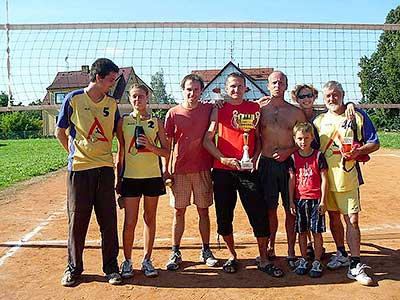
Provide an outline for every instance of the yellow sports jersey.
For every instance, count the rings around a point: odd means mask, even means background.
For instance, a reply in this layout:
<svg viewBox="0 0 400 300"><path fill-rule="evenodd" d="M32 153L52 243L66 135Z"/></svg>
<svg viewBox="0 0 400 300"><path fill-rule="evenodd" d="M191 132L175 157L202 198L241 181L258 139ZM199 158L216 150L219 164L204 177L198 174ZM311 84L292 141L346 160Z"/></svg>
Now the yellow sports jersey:
<svg viewBox="0 0 400 300"><path fill-rule="evenodd" d="M61 128L69 128L69 162L68 169L71 171L78 171L107 166L107 167L114 167L111 149L114 129L115 125L119 118L119 113L116 101L112 97L106 96L97 103L93 102L84 90L78 90L68 94L65 98L58 117L57 126Z"/></svg>
<svg viewBox="0 0 400 300"><path fill-rule="evenodd" d="M339 115L329 112L316 116L314 123L319 135L320 146L320 150L325 156L328 166L329 190L337 192L343 192L353 190L359 186L358 170L354 167L357 162L354 160L346 162L346 168L351 171L347 172L343 170L342 156L340 150L343 146L344 141L350 136L350 139L354 138L354 132L351 126L351 122L346 119L345 114ZM364 116L360 112L356 111L355 119L357 126L357 136L360 140L362 136L362 125L364 120Z"/></svg>
<svg viewBox="0 0 400 300"><path fill-rule="evenodd" d="M122 176L126 178L149 178L162 177L160 160L159 156L155 154L147 149L135 149L135 128L137 123L136 116L131 113L131 114L123 116L122 130L125 142L125 156ZM156 145L158 141L157 134L159 129L158 126L158 121L156 117L152 117L147 120L138 121L143 128L146 136L153 145Z"/></svg>

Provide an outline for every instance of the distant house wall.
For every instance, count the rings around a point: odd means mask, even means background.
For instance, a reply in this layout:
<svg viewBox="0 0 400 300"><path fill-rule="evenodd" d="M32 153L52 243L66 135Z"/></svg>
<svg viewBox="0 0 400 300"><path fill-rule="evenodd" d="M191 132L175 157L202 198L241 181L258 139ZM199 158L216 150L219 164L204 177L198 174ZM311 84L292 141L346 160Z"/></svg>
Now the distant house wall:
<svg viewBox="0 0 400 300"><path fill-rule="evenodd" d="M43 135L46 136L53 136L55 132L56 122L57 122L57 118L59 111L55 109L51 109L53 110L43 110L42 112L43 126ZM50 105L54 105L54 104L58 105L62 104L62 102L65 96L66 95L70 92L74 90L81 88L79 87L75 88L54 89L50 89L49 88L47 98L48 96L48 104Z"/></svg>

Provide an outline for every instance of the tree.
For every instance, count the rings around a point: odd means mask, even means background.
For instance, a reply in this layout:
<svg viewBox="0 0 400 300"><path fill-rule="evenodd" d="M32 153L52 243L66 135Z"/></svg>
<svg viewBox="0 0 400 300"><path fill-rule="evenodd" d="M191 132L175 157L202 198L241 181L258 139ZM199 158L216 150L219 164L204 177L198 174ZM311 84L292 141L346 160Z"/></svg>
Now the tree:
<svg viewBox="0 0 400 300"><path fill-rule="evenodd" d="M151 87L153 91L150 101L150 103L167 104L171 104L176 103L173 97L169 94L167 94L166 89L166 85L164 81L164 74L162 70L158 72L151 76Z"/></svg>
<svg viewBox="0 0 400 300"><path fill-rule="evenodd" d="M151 87L153 91L150 99L150 103L153 104L176 104L176 102L174 98L169 94L167 94L166 89L166 85L164 81L164 74L162 70L158 72L151 76ZM162 119L165 119L165 117L167 110L163 109L155 109L152 111L153 115L154 115Z"/></svg>
<svg viewBox="0 0 400 300"><path fill-rule="evenodd" d="M8 106L9 96L5 93L7 92L1 91L0 96L0 107L6 107ZM12 105L13 103L12 96L11 99L10 104Z"/></svg>
<svg viewBox="0 0 400 300"><path fill-rule="evenodd" d="M361 81L360 85L363 98L362 97L361 103L378 103L382 104L395 103L400 104L400 31L385 31L380 36L377 48L370 58L365 56L361 58L360 63L361 70L358 75ZM399 109L383 110L385 109L376 109L371 113L371 117L378 128L395 129L400 129L400 122ZM391 10L386 17L385 24L400 24L400 5L396 8Z"/></svg>

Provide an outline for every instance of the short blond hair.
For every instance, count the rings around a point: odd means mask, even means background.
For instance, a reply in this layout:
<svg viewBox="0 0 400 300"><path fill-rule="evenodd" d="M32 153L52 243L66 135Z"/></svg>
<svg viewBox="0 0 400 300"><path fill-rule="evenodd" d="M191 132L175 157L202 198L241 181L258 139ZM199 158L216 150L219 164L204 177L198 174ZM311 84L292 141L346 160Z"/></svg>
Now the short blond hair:
<svg viewBox="0 0 400 300"><path fill-rule="evenodd" d="M295 137L298 132L307 133L309 133L311 136L313 140L314 138L314 129L310 122L300 122L298 124L297 122L293 128L293 137Z"/></svg>

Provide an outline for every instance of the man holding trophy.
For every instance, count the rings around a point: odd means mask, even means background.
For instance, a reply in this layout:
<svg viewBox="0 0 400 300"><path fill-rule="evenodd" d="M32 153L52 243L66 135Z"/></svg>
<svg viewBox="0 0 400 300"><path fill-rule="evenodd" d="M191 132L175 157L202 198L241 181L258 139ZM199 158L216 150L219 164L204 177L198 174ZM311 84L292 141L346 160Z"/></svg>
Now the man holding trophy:
<svg viewBox="0 0 400 300"><path fill-rule="evenodd" d="M213 109L210 119L210 126L204 137L203 145L214 158L212 176L214 197L216 208L218 234L222 235L228 249L230 256L223 266L223 272L234 273L238 270L238 264L233 235L233 217L238 193L251 225L258 244L260 256L258 267L261 271L265 272L274 277L283 277L283 272L269 261L266 253L269 235L270 235L265 204L257 189L257 173L255 169L255 164L261 150L259 124L260 114L259 104L242 99L246 90L245 77L239 73L231 73L227 78L225 85L226 92L230 99L221 109ZM215 136L218 132L217 142Z"/></svg>

